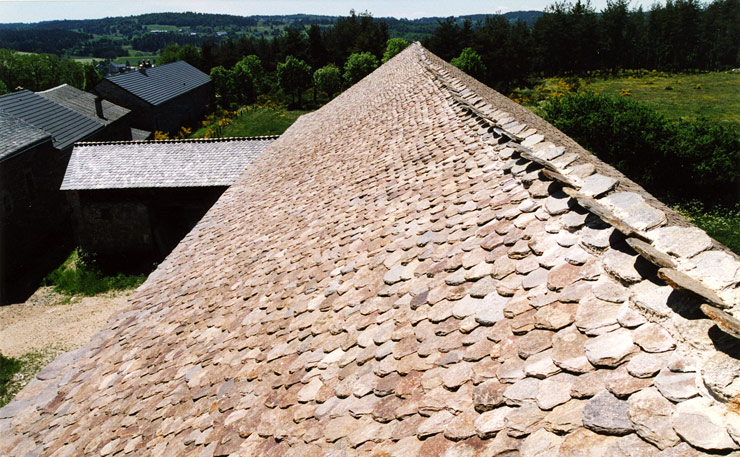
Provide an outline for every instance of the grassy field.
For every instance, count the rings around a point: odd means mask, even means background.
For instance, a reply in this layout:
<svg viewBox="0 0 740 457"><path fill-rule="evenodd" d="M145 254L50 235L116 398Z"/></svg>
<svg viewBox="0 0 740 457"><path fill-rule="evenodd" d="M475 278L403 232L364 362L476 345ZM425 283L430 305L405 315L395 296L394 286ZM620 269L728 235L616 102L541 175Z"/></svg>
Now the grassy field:
<svg viewBox="0 0 740 457"><path fill-rule="evenodd" d="M289 110L275 106L256 105L244 108L238 112L225 112L220 115L211 115L204 122L204 126L193 133L190 138L219 137L241 137L275 135L280 135L301 115L309 112L300 110Z"/></svg>
<svg viewBox="0 0 740 457"><path fill-rule="evenodd" d="M659 72L638 72L634 71L618 77L605 79L597 78L586 82L583 87L605 95L628 96L649 106L670 119L696 119L701 117L740 129L740 73L722 72L672 75Z"/></svg>

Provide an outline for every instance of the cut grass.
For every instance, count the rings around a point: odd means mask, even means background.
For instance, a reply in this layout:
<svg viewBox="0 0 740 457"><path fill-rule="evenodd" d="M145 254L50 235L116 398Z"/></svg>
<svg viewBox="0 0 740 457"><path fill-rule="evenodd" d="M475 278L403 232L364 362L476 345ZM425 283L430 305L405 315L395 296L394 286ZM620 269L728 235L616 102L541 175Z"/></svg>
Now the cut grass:
<svg viewBox="0 0 740 457"><path fill-rule="evenodd" d="M702 118L740 129L740 73L721 72L690 74L637 73L633 75L628 74L619 77L604 79L595 79L585 83L584 88L607 95L628 96L649 106L670 119L694 120L698 118Z"/></svg>
<svg viewBox="0 0 740 457"><path fill-rule="evenodd" d="M245 137L275 135L280 135L302 115L309 112L301 110L289 110L277 107L251 106L243 110L239 116L230 120L227 125L223 125L220 130L220 137ZM190 138L204 138L209 130L214 131L219 122L223 120L221 116L216 116L210 121L204 121L208 124L195 131Z"/></svg>
<svg viewBox="0 0 740 457"><path fill-rule="evenodd" d="M146 274L126 274L120 273L113 275L106 275L96 267L94 262L75 249L61 266L50 273L43 281L43 285L53 286L55 291L67 295L76 295L91 296L114 290L132 289L143 283L147 276Z"/></svg>

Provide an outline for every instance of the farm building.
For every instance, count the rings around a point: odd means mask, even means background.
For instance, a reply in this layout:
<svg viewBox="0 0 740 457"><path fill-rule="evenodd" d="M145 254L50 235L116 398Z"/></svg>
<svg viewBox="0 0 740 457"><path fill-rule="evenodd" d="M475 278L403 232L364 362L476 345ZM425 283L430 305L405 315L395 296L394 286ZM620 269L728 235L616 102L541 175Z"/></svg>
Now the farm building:
<svg viewBox="0 0 740 457"><path fill-rule="evenodd" d="M81 113L82 108L74 110L43 95L25 90L0 96L0 107L3 157L0 161L0 193L3 197L2 240L0 259L1 280L0 305L13 301L23 301L38 285L41 279L52 268L60 263L71 248L72 238L68 207L59 187L62 181L74 142L85 140L109 140L130 131L127 126L120 128L117 122L110 123ZM114 113L113 105L105 105ZM69 99L64 103L73 103Z"/></svg>
<svg viewBox="0 0 740 457"><path fill-rule="evenodd" d="M137 128L148 131L174 132L182 126L199 120L206 111L213 98L213 87L209 76L184 61L180 61L160 66L140 69L104 78L95 88L95 92L107 100L133 111L132 125Z"/></svg>
<svg viewBox="0 0 740 457"><path fill-rule="evenodd" d="M84 251L97 254L100 263L135 268L161 261L178 243L263 149L271 144L275 137L176 140L161 142L123 142L79 143L75 147L61 187L73 211L74 230L77 243Z"/></svg>
<svg viewBox="0 0 740 457"><path fill-rule="evenodd" d="M304 115L255 159L132 297L127 306L89 344L54 361L0 413L0 455L397 456L676 456L727 455L739 449L737 315L740 310L740 260L636 185L538 117L414 44L314 113Z"/></svg>

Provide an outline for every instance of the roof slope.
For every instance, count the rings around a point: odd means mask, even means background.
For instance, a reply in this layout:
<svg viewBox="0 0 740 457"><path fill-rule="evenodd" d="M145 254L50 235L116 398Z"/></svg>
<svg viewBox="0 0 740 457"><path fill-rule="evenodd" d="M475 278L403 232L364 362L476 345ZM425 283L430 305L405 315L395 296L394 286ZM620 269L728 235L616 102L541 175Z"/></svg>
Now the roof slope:
<svg viewBox="0 0 740 457"><path fill-rule="evenodd" d="M106 100L102 100L103 118L99 117L95 105L96 95L78 89L67 84L63 84L54 88L43 91L37 93L43 97L79 113L87 116L107 125L119 119L131 111Z"/></svg>
<svg viewBox="0 0 740 457"><path fill-rule="evenodd" d="M156 106L210 82L209 76L184 61L179 61L172 63L136 71L129 72L107 77L106 80L118 86L145 101Z"/></svg>
<svg viewBox="0 0 740 457"><path fill-rule="evenodd" d="M512 114L517 108L491 91L474 83L415 44L318 111L302 117L256 160L132 297L130 306L87 346L52 363L0 415L0 451L16 455L42 450L46 455L170 455L581 456L690 456L704 453L695 448L736 450L738 417L716 398L731 403L739 361L726 353L734 343L692 307L704 301L664 285L653 266L626 244L622 230L650 243L634 244L675 271L700 279L728 299L740 262L716 249L699 230L678 226L640 192L624 192L632 183L609 181L610 168L589 162L580 149L557 145L558 132L534 117L526 126ZM582 206L597 202L608 224ZM721 272L704 262L711 257L722 264ZM567 194L561 180L572 182Z"/></svg>
<svg viewBox="0 0 740 457"><path fill-rule="evenodd" d="M35 127L20 119L16 118L4 111L0 109L0 160L8 158L23 149L50 138L50 135L42 130Z"/></svg>
<svg viewBox="0 0 740 457"><path fill-rule="evenodd" d="M30 91L24 90L0 96L0 109L52 135L54 147L60 150L64 149L105 127L102 123L72 110Z"/></svg>
<svg viewBox="0 0 740 457"><path fill-rule="evenodd" d="M121 189L128 188L194 187L209 186L229 186L236 180L250 162L254 160L261 151L272 143L275 137L259 137L255 138L232 138L205 140L184 140L168 141L83 143L75 146L61 186L62 190Z"/></svg>

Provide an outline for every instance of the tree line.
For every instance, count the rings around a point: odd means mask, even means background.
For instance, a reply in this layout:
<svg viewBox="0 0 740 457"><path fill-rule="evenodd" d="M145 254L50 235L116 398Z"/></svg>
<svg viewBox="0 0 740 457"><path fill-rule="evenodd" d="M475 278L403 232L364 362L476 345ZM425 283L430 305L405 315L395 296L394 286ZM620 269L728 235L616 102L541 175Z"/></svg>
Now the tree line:
<svg viewBox="0 0 740 457"><path fill-rule="evenodd" d="M0 49L0 95L19 88L23 88L33 91L42 91L63 84L68 84L83 90L91 90L102 78L93 65L89 63L83 64L70 59L64 59L52 54L21 54L12 50Z"/></svg>
<svg viewBox="0 0 740 457"><path fill-rule="evenodd" d="M705 70L719 70L740 66L740 0L717 0L705 5L693 0L669 0L664 4L655 4L648 10L629 8L629 0L608 0L605 8L597 13L588 0L574 2L555 2L529 27L521 21L508 21L501 16L490 16L481 21L465 21L461 24L453 18L440 21L434 33L423 42L428 49L448 61L461 56L464 49L469 48L479 56L482 66L477 67L466 59L461 62L480 72L477 76L485 83L500 90L507 90L517 85L524 85L531 74L546 75L580 74L596 70L617 72L621 69L645 68L670 71Z"/></svg>

